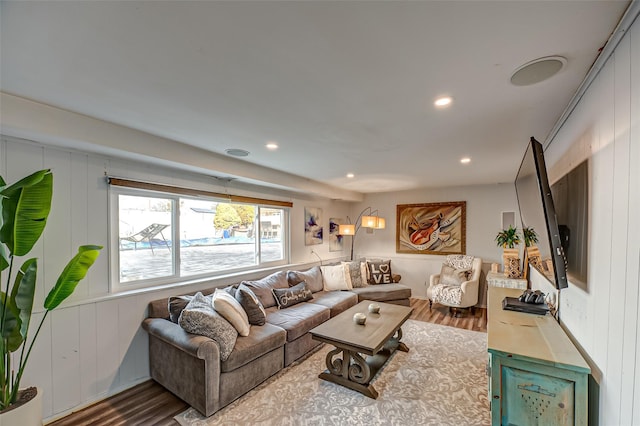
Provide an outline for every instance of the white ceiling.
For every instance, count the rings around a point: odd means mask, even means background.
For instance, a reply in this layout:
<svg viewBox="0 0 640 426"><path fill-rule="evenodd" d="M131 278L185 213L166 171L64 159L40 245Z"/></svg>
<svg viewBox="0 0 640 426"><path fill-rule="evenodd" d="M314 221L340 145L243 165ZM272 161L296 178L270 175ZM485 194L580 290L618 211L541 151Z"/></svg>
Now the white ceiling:
<svg viewBox="0 0 640 426"><path fill-rule="evenodd" d="M575 92L628 5L629 1L473 1L253 1L151 1L1 2L1 91L94 117L223 154L228 147L251 151L245 161L359 192L378 192L422 187L512 182L530 135L543 142ZM544 82L526 87L515 87L508 82L513 71L530 60L551 55L564 56L569 63L559 74ZM453 96L454 104L448 109L435 109L433 100L444 93ZM280 147L275 153L264 148L267 141L277 141ZM458 161L467 155L473 162L465 166ZM357 175L352 180L344 177L349 171Z"/></svg>

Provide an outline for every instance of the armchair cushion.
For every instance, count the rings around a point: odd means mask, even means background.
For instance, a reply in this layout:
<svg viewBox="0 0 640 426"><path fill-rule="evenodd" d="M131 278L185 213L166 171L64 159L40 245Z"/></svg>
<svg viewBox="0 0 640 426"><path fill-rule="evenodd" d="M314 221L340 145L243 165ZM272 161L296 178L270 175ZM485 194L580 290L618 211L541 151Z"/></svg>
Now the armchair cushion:
<svg viewBox="0 0 640 426"><path fill-rule="evenodd" d="M453 267L443 263L441 270L440 277L440 284L449 285L455 285L460 286L464 282L468 280L470 275L471 269L457 269Z"/></svg>

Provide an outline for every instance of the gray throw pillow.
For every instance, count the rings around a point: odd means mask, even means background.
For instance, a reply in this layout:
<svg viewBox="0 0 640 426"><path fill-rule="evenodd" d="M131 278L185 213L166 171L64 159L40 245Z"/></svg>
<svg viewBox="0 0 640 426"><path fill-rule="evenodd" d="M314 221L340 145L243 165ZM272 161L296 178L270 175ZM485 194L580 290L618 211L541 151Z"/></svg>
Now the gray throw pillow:
<svg viewBox="0 0 640 426"><path fill-rule="evenodd" d="M179 323L178 322L180 315L184 309L193 298L193 295L183 295L185 296L169 297L168 302L168 307L170 320L175 323Z"/></svg>
<svg viewBox="0 0 640 426"><path fill-rule="evenodd" d="M469 279L470 269L456 269L446 264L443 264L440 275L439 283L446 285L460 285Z"/></svg>
<svg viewBox="0 0 640 426"><path fill-rule="evenodd" d="M312 292L307 287L305 282L302 282L288 289L274 289L272 290L278 304L279 309L284 309L299 303L313 299Z"/></svg>
<svg viewBox="0 0 640 426"><path fill-rule="evenodd" d="M369 278L368 284L386 284L393 283L393 278L390 264L391 260L385 261L367 261L367 265Z"/></svg>
<svg viewBox="0 0 640 426"><path fill-rule="evenodd" d="M235 295L236 300L239 302L247 314L250 324L260 326L265 324L266 320L266 313L262 305L256 295L252 292L250 288L243 284L240 284Z"/></svg>
<svg viewBox="0 0 640 426"><path fill-rule="evenodd" d="M235 345L238 334L237 330L213 308L212 298L204 296L199 291L189 303L182 312L179 319L179 325L186 331L193 334L203 335L216 341L220 349L220 356L222 361L226 361L232 352Z"/></svg>
<svg viewBox="0 0 640 426"><path fill-rule="evenodd" d="M276 301L271 290L275 288L285 289L289 287L287 279L287 273L284 271L279 271L259 280L253 281L244 281L240 284L243 284L250 288L260 301L265 309L276 305Z"/></svg>
<svg viewBox="0 0 640 426"><path fill-rule="evenodd" d="M361 262L355 262L342 262L342 264L347 270L347 274L353 288L360 288L368 286L366 282L366 276L363 280Z"/></svg>
<svg viewBox="0 0 640 426"><path fill-rule="evenodd" d="M297 271L288 271L287 276L289 286L293 286L298 284L301 282L307 282L307 288L313 292L313 293L318 292L323 290L323 279L320 267L319 266L315 266L303 272Z"/></svg>

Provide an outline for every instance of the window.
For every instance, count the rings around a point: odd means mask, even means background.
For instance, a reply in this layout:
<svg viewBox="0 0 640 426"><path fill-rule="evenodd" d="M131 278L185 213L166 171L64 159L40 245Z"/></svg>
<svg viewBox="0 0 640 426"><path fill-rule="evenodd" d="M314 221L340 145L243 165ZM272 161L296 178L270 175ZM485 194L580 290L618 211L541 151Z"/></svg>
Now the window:
<svg viewBox="0 0 640 426"><path fill-rule="evenodd" d="M116 291L180 281L181 278L197 278L288 263L288 208L273 207L254 203L232 202L213 197L193 197L128 188L111 187L112 236L114 240L112 246L113 266L114 270L112 288Z"/></svg>

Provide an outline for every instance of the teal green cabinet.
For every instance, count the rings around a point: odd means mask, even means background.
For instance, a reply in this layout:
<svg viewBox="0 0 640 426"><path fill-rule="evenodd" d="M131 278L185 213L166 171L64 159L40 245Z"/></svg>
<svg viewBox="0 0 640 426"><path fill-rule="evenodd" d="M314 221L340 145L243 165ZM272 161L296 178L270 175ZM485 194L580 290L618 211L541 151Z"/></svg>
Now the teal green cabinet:
<svg viewBox="0 0 640 426"><path fill-rule="evenodd" d="M502 310L501 301L506 296L512 297L522 291L489 287L488 335L489 367L489 396L491 404L492 425L542 426L587 425L588 401L587 385L590 368L558 323L551 317Z"/></svg>

